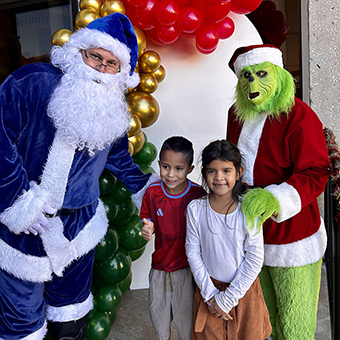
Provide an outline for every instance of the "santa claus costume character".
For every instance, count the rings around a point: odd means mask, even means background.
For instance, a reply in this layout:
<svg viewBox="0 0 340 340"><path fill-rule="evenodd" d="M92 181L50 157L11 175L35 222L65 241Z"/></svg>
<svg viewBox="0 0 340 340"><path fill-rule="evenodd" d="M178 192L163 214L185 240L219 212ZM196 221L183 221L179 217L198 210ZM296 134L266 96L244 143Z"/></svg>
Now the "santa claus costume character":
<svg viewBox="0 0 340 340"><path fill-rule="evenodd" d="M52 48L51 55L52 64L32 64L21 68L8 77L0 88L1 121L0 126L0 223L0 339L12 340L21 339L43 339L47 329L47 321L53 339L84 339L89 312L94 304L90 291L92 267L95 247L106 233L108 223L104 207L99 198L99 178L105 167L134 193L145 187L151 174L144 175L133 162L128 151L127 131L129 127L130 117L125 97L126 90L137 85L140 79L134 71L137 62L138 42L132 26L126 15L116 13L91 22L87 27L71 35L69 42Z"/></svg>
<svg viewBox="0 0 340 340"><path fill-rule="evenodd" d="M271 339L279 339L310 340L314 339L318 299L320 286L322 257L325 251L327 238L323 221L320 217L317 198L325 188L329 173L329 162L322 124L313 110L302 101L294 97L295 89L293 77L283 67L282 53L276 46L266 44L243 47L236 50L228 64L238 77L236 92L236 101L229 111L227 138L238 146L245 160L244 180L251 190L244 196L243 210L250 224L256 216L261 216L260 225L264 220L263 229L265 246L264 251L264 266L260 275L261 283L271 319L273 329Z"/></svg>

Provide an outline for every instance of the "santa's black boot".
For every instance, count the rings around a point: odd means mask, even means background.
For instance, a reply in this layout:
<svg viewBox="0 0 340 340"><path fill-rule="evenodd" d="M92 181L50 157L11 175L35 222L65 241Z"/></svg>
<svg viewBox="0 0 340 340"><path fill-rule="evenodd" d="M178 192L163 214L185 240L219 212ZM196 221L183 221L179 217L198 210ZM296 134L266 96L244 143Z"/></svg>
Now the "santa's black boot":
<svg viewBox="0 0 340 340"><path fill-rule="evenodd" d="M75 321L65 322L48 322L48 332L50 335L52 340L85 340L85 333L87 328L88 322L88 314L82 318Z"/></svg>

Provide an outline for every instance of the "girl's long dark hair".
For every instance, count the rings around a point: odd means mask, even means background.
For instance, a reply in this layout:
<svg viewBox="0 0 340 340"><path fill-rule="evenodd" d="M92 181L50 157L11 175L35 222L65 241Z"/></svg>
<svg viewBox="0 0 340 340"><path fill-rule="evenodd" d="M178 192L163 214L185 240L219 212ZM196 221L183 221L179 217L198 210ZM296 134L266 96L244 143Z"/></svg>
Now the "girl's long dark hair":
<svg viewBox="0 0 340 340"><path fill-rule="evenodd" d="M206 169L209 164L214 160L229 161L233 163L235 167L237 173L240 175L242 160L242 156L239 150L236 145L229 141L225 140L216 140L207 145L202 152L202 162L201 175L204 180L202 184L208 192L209 190L206 183ZM232 193L233 202L237 201L238 202L241 196L242 182L241 176L236 182L234 187Z"/></svg>

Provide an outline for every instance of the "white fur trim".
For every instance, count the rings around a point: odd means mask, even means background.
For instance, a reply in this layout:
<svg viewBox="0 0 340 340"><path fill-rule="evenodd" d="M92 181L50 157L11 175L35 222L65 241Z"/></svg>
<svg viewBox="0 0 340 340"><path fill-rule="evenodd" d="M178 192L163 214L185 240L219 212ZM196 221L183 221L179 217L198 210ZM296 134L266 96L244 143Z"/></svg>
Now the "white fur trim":
<svg viewBox="0 0 340 340"><path fill-rule="evenodd" d="M19 234L24 231L28 229L34 222L42 212L45 202L49 201L51 197L49 193L45 190L40 187L33 180L30 184L30 188L26 193L26 191L8 208L0 214L0 222L7 226L10 231L16 234Z"/></svg>
<svg viewBox="0 0 340 340"><path fill-rule="evenodd" d="M137 86L139 84L140 80L139 73L138 75L135 71L131 76L129 76L127 83L127 84L129 88L133 88Z"/></svg>
<svg viewBox="0 0 340 340"><path fill-rule="evenodd" d="M275 267L297 267L314 263L321 259L325 252L327 244L327 236L323 219L321 219L321 224L319 230L314 234L309 237L299 241L288 244L275 245L267 244L264 246L265 254L264 265Z"/></svg>
<svg viewBox="0 0 340 340"><path fill-rule="evenodd" d="M157 174L152 173L147 182L145 186L139 191L131 196L131 198L134 203L139 211L140 211L144 194L149 185L160 180L160 176Z"/></svg>
<svg viewBox="0 0 340 340"><path fill-rule="evenodd" d="M41 177L41 182L40 186L47 191L52 194L52 201L48 203L53 207L57 209L61 208L63 202L67 184L68 180L69 173L74 159L75 148L69 144L61 137L60 132L57 131L54 138L53 142L48 155L47 161L44 167L43 173Z"/></svg>
<svg viewBox="0 0 340 340"><path fill-rule="evenodd" d="M54 272L57 276L61 276L65 268L74 261L87 253L96 246L105 235L107 230L108 224L105 209L102 202L99 199L99 202L96 213L90 221L86 225L82 231L80 231L76 238L70 241L63 234L64 227L60 218L54 218L50 219L52 227L52 230L46 232L40 236L43 242L45 250L50 260Z"/></svg>
<svg viewBox="0 0 340 340"><path fill-rule="evenodd" d="M253 174L255 161L257 156L260 140L262 133L263 128L267 118L267 116L265 113L261 113L255 119L245 122L239 137L238 143L238 147L240 150L243 157L243 166L245 170L243 176L243 181L249 185L254 185L254 178Z"/></svg>
<svg viewBox="0 0 340 340"><path fill-rule="evenodd" d="M124 44L117 39L115 39L110 35L95 29L89 29L85 27L72 34L69 39L67 46L77 48L80 50L91 48L102 48L109 51L117 57L121 65L121 69L130 72L131 67L130 64L130 50L127 45Z"/></svg>
<svg viewBox="0 0 340 340"><path fill-rule="evenodd" d="M85 316L93 307L93 297L91 293L88 298L84 302L60 307L55 307L48 305L46 307L46 316L49 321L58 322L65 322L74 321L79 319Z"/></svg>
<svg viewBox="0 0 340 340"><path fill-rule="evenodd" d="M12 247L0 239L0 248L1 268L11 274L20 279L33 282L45 282L51 280L53 271L60 276L67 265L78 258L86 254L93 249L105 235L107 231L108 221L106 215L105 208L100 200L96 213L93 217L86 225L82 231L70 242L60 233L63 229L60 218L54 218L53 226L56 230L55 234L56 238L50 234L50 236L43 240L45 249L49 257L39 257L25 254Z"/></svg>
<svg viewBox="0 0 340 340"><path fill-rule="evenodd" d="M22 340L43 340L47 332L47 322L45 321L43 326L40 329L33 333L21 339Z"/></svg>
<svg viewBox="0 0 340 340"><path fill-rule="evenodd" d="M270 47L259 47L253 49L238 56L234 63L234 67L237 77L239 77L242 69L247 66L256 65L266 61L278 66L283 67L282 52L278 48Z"/></svg>
<svg viewBox="0 0 340 340"><path fill-rule="evenodd" d="M275 185L275 184L265 187L265 190L269 191L278 201L280 206L280 212L277 218L272 217L273 220L278 223L285 221L299 213L302 205L300 196L297 190L291 185L285 182L284 182L279 185Z"/></svg>
<svg viewBox="0 0 340 340"><path fill-rule="evenodd" d="M7 244L7 243L0 239L0 247L1 269L9 273L22 280L34 282L40 282L40 283L52 280L52 269L50 261L47 257L41 257L29 255L23 253Z"/></svg>

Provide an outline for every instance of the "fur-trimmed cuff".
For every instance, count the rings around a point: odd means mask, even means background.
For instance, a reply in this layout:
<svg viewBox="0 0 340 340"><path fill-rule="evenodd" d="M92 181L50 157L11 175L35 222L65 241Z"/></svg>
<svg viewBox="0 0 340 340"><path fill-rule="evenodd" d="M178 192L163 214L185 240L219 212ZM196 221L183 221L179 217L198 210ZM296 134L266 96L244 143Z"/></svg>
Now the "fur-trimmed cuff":
<svg viewBox="0 0 340 340"><path fill-rule="evenodd" d="M34 222L43 211L44 204L50 201L50 194L45 190L40 187L36 182L32 181L30 184L30 188L28 191L24 191L22 195L13 203L13 205L0 214L0 222L7 226L10 231L16 234L19 234L24 231L31 227Z"/></svg>
<svg viewBox="0 0 340 340"><path fill-rule="evenodd" d="M296 215L301 211L301 200L300 196L298 192L294 187L290 185L285 182L281 183L283 184L277 185L272 185L265 187L265 190L269 191L278 201L280 205L280 212L279 214L275 219L272 215L272 218L275 222L280 223Z"/></svg>
<svg viewBox="0 0 340 340"><path fill-rule="evenodd" d="M139 191L131 196L131 198L134 203L140 212L144 194L149 185L160 180L160 176L157 174L152 173L147 182L145 186Z"/></svg>
<svg viewBox="0 0 340 340"><path fill-rule="evenodd" d="M44 339L46 334L47 334L47 322L45 321L43 325L40 329L33 333L23 338L20 339L22 340L37 340Z"/></svg>
<svg viewBox="0 0 340 340"><path fill-rule="evenodd" d="M93 297L91 293L88 298L83 302L65 306L59 307L55 307L48 305L46 308L46 316L49 321L58 322L67 322L77 320L83 317L88 314L91 309L93 309Z"/></svg>

